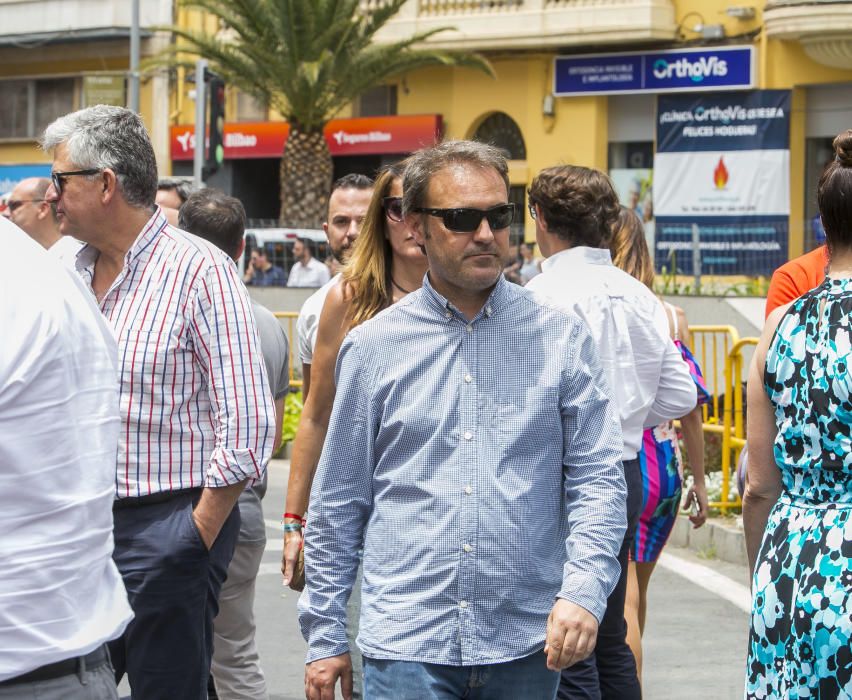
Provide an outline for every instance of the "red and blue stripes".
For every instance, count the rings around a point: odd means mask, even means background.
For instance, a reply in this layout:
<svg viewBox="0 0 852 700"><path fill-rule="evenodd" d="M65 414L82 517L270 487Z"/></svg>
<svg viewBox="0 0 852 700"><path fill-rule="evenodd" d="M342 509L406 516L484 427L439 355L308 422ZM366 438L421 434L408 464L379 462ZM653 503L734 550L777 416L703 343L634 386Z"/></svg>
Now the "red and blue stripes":
<svg viewBox="0 0 852 700"><path fill-rule="evenodd" d="M270 455L274 428L274 411L248 294L232 261L211 244L168 225L158 209L127 254L124 268L101 302L101 309L115 332L119 347L121 383L120 406L123 425L118 454L116 496L120 498L201 486L223 486L261 477ZM94 257L83 272L92 277Z"/></svg>

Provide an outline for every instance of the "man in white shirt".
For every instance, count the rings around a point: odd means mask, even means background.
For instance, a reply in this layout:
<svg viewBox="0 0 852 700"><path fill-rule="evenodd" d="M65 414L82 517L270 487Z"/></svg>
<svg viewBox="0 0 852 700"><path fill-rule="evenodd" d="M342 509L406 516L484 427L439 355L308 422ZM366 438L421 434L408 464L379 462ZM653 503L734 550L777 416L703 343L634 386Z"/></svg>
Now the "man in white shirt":
<svg viewBox="0 0 852 700"><path fill-rule="evenodd" d="M293 251L295 262L290 271L287 284L288 287L320 287L329 281L330 276L328 266L312 257L308 243L305 239L299 238L294 242Z"/></svg>
<svg viewBox="0 0 852 700"><path fill-rule="evenodd" d="M338 179L333 185L328 204L328 220L323 225L333 255L340 264L344 263L352 246L358 235L369 205L373 190L373 181L364 175L356 174L349 174ZM310 373L320 315L329 291L340 279L339 273L326 283L305 301L300 311L297 324L299 340L299 353L302 364L303 390L303 400L307 400L310 384Z"/></svg>
<svg viewBox="0 0 852 700"><path fill-rule="evenodd" d="M9 195L6 208L3 214L43 247L49 251L50 255L69 267L73 267L76 256L83 244L71 236L64 236L60 233L54 204L46 200L45 196L50 183L50 178L31 177L20 181Z"/></svg>
<svg viewBox="0 0 852 700"><path fill-rule="evenodd" d="M696 389L687 367L669 336L668 323L662 304L643 284L612 264L607 246L620 209L617 196L605 173L577 166L558 166L545 169L534 179L529 192L530 215L536 220L536 240L545 259L541 274L529 281L526 287L552 299L557 304L578 314L586 321L597 344L600 359L620 415L624 443L623 462L628 491L627 508L628 526L619 557L622 571L618 584L608 600L607 610L600 626L595 654L562 672L559 699L596 698L615 700L637 700L642 697L634 658L626 642L626 626L623 613L626 586L627 558L642 505L642 480L638 458L643 429L688 414L696 404Z"/></svg>
<svg viewBox="0 0 852 700"><path fill-rule="evenodd" d="M98 700L118 697L105 643L121 635L132 616L124 586L112 558L115 463L119 426L116 344L102 316L82 284L10 221L0 220L5 255L0 258L0 327L4 336L0 348L0 533L0 559L3 563L0 587L0 699L34 697L52 700Z"/></svg>

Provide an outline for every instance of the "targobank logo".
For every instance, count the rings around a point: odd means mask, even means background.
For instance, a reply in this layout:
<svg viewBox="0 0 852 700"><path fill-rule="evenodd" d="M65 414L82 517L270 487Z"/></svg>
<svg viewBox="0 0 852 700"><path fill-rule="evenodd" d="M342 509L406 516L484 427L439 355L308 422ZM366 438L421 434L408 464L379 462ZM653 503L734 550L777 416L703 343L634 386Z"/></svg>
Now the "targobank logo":
<svg viewBox="0 0 852 700"><path fill-rule="evenodd" d="M669 61L662 58L657 59L653 65L653 74L656 79L663 80L677 78L688 78L697 84L709 77L725 77L728 73L727 61L716 56L703 56L693 61L686 57L682 57L674 61Z"/></svg>

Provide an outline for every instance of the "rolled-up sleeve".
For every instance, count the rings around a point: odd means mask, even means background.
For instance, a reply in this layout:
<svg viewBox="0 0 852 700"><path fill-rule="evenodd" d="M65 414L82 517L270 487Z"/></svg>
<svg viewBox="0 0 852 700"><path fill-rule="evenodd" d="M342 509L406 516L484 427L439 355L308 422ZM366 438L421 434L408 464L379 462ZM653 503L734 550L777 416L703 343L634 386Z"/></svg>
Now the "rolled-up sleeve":
<svg viewBox="0 0 852 700"><path fill-rule="evenodd" d="M206 375L215 440L206 471L205 487L222 487L236 484L248 479L254 482L262 477L271 454L274 431L274 409L248 292L237 276L235 266L224 261L208 268L201 277L197 287L190 326L196 357Z"/></svg>
<svg viewBox="0 0 852 700"><path fill-rule="evenodd" d="M610 400L606 379L598 360L596 347L585 324L578 324L572 333L570 345L573 350L562 378L560 393L560 406L563 424L563 461L565 498L570 534L565 543L567 555L559 597L570 601L588 610L600 621L605 611L607 598L614 588L620 573L620 568L617 557L626 528L626 490L622 462L622 438L619 420Z"/></svg>
<svg viewBox="0 0 852 700"><path fill-rule="evenodd" d="M372 478L374 459L373 449L376 430L372 416L370 397L370 372L359 351L355 338L350 334L343 343L338 357L336 375L336 395L324 448L312 487L304 544L306 587L298 605L300 626L308 647L307 663L349 651L346 633L346 606L354 583L358 565L358 551L362 547L364 530L372 507Z"/></svg>

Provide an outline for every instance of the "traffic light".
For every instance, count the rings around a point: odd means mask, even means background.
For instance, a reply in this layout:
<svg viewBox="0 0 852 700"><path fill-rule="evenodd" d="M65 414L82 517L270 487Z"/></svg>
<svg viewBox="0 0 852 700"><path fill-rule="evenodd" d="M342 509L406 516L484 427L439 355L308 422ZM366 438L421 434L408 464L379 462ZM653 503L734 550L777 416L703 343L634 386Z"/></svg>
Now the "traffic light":
<svg viewBox="0 0 852 700"><path fill-rule="evenodd" d="M225 93L225 83L220 77L209 73L210 78L208 83L209 97L208 147L204 169L205 179L217 171L222 165L224 158Z"/></svg>

